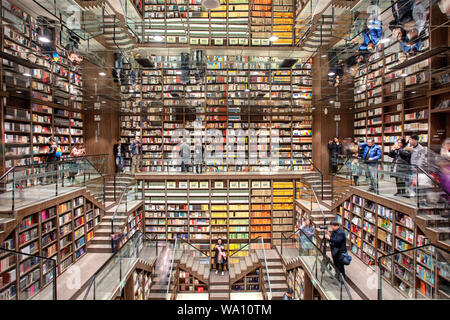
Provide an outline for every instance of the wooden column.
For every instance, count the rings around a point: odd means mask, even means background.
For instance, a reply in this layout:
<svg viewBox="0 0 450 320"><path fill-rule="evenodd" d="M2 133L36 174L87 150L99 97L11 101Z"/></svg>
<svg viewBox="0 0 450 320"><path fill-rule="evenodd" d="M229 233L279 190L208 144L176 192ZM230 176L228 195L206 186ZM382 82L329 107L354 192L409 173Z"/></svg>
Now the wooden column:
<svg viewBox="0 0 450 320"><path fill-rule="evenodd" d="M110 52L105 53L106 59L106 66L98 66L83 60L84 90L85 107L84 114L84 137L86 152L88 155L101 154L109 154L109 159L108 168L109 174L113 174L115 170L115 161L113 155L113 146L117 141L120 136L120 118L119 114L120 106L120 88L117 83L114 83L112 77L112 69L114 65L113 54ZM100 109L96 111L94 107L95 103L100 103ZM100 115L100 121L95 121L95 115ZM106 76L100 76L98 72L105 72Z"/></svg>
<svg viewBox="0 0 450 320"><path fill-rule="evenodd" d="M343 82L338 89L329 86L328 79L329 66L327 57L321 58L322 53L318 52L313 58L312 64L313 106L313 136L312 159L315 166L321 170L325 177L328 177L329 169L329 160L328 141L337 135L341 140L348 137L353 138L353 109L352 94L353 83L346 75ZM339 101L341 105L338 109L329 101ZM335 115L340 115L340 121L335 121ZM325 115L325 107L328 111Z"/></svg>

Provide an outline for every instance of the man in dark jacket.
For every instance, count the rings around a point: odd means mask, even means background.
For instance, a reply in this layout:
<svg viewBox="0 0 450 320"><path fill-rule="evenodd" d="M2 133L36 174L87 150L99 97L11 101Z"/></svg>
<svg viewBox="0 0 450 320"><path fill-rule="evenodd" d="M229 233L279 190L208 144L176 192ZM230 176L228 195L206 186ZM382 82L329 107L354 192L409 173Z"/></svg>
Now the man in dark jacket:
<svg viewBox="0 0 450 320"><path fill-rule="evenodd" d="M345 279L345 271L342 254L347 253L346 242L345 232L341 229L339 224L337 221L333 221L329 224L331 225L332 232L326 231L325 236L326 239L329 240L333 261L333 263Z"/></svg>
<svg viewBox="0 0 450 320"><path fill-rule="evenodd" d="M116 144L114 144L113 150L115 159L116 167L117 170L115 171L123 172L124 160L125 153L126 151L125 147L122 143L121 139L119 137Z"/></svg>
<svg viewBox="0 0 450 320"><path fill-rule="evenodd" d="M412 4L411 0L398 0L393 4L391 8L394 19L389 24L389 28L392 30L409 22L413 19L412 16Z"/></svg>
<svg viewBox="0 0 450 320"><path fill-rule="evenodd" d="M56 142L54 138L50 138L49 143L50 141L50 145L49 149L46 154L47 159L47 163L45 171L47 172L47 184L51 184L55 182L57 175L56 177L57 166L56 161L57 163L57 156L56 158L57 148L58 148Z"/></svg>
<svg viewBox="0 0 450 320"><path fill-rule="evenodd" d="M409 172L409 168L411 156L411 152L404 150L406 146L406 141L402 138L397 141L392 147L388 155L389 157L393 158L392 167L393 176L394 176L396 180L397 191L394 196L402 195L400 196L406 196L406 178Z"/></svg>
<svg viewBox="0 0 450 320"><path fill-rule="evenodd" d="M337 170L338 160L343 154L343 147L338 138L339 137L334 137L332 142L331 139L328 144L328 148L330 152L331 172L336 174Z"/></svg>

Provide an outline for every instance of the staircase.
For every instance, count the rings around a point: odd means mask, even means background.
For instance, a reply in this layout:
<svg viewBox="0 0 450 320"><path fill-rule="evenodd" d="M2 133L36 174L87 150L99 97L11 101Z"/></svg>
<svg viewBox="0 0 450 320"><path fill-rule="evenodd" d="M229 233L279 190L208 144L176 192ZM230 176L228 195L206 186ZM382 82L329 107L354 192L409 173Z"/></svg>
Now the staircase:
<svg viewBox="0 0 450 320"><path fill-rule="evenodd" d="M303 181L306 184L313 188L319 200L324 200L324 203L328 205L328 204L331 205L332 197L333 199L332 193L332 189L330 180L323 180L323 198L322 195L322 182L321 178L320 173L316 171L312 171L302 175Z"/></svg>
<svg viewBox="0 0 450 320"><path fill-rule="evenodd" d="M122 50L128 50L134 48L136 44L135 38L129 33L128 29L125 24L123 16L119 14L112 15L104 15L104 34L105 40L108 46L111 48L119 47Z"/></svg>
<svg viewBox="0 0 450 320"><path fill-rule="evenodd" d="M415 222L433 243L447 250L450 250L450 209L433 209L431 210L425 210L425 212L419 211L415 218Z"/></svg>
<svg viewBox="0 0 450 320"><path fill-rule="evenodd" d="M101 221L98 225L94 233L95 235L91 240L88 245L88 252L97 253L112 253L111 240L111 223L115 208L115 207L107 210L104 215Z"/></svg>
<svg viewBox="0 0 450 320"><path fill-rule="evenodd" d="M123 190L125 186L130 185L136 181L135 176L131 174L123 173L118 173L115 177L116 188L115 191L116 195L116 199L114 199L114 176L109 176L106 182L105 191L105 195L106 207L107 207L118 201Z"/></svg>
<svg viewBox="0 0 450 320"><path fill-rule="evenodd" d="M148 298L150 300L167 300L167 289L170 280L169 294L175 292L176 287L177 283L175 277L170 278L171 259L173 251L165 247L166 253L163 252L159 254L156 261L152 280L152 284L150 288L150 294ZM178 269L179 260L175 257L172 266L172 272ZM167 261L163 258L170 256L170 257Z"/></svg>
<svg viewBox="0 0 450 320"><path fill-rule="evenodd" d="M179 268L189 273L195 277L202 282L206 284L208 283L209 275L209 257L206 258L206 264L202 262L202 258L189 256L188 254L183 254L180 260Z"/></svg>
<svg viewBox="0 0 450 320"><path fill-rule="evenodd" d="M288 287L287 282L286 274L281 257L278 253L276 249L268 249L270 250L265 250L267 265L270 281L270 285L272 293L272 300L281 300ZM268 288L265 289L268 290Z"/></svg>

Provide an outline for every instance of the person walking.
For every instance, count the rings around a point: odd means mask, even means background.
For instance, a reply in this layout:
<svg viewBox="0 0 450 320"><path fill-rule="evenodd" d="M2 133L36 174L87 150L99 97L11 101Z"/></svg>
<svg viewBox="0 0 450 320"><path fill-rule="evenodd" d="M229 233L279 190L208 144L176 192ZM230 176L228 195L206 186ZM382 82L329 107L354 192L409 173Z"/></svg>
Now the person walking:
<svg viewBox="0 0 450 320"><path fill-rule="evenodd" d="M403 150L406 146L406 140L402 138L398 140L392 147L388 155L389 157L393 158L392 167L393 176L395 177L397 191L393 196L406 196L406 177L409 171L409 167L411 156L411 152Z"/></svg>
<svg viewBox="0 0 450 320"><path fill-rule="evenodd" d="M194 163L196 171L196 173L202 173L203 169L204 155L204 147L201 142L201 140L197 140L194 149Z"/></svg>
<svg viewBox="0 0 450 320"><path fill-rule="evenodd" d="M132 159L131 164L131 173L141 172L140 169L142 154L142 145L138 137L136 136L130 145L130 151Z"/></svg>
<svg viewBox="0 0 450 320"><path fill-rule="evenodd" d="M332 173L336 173L337 172L338 160L343 154L343 149L342 142L341 144L338 137L334 137L332 141L331 139L328 144L328 148L330 152L331 171Z"/></svg>
<svg viewBox="0 0 450 320"><path fill-rule="evenodd" d="M182 142L180 145L179 155L181 159L181 172L189 172L189 168L191 160L190 155L191 152L189 143L188 145L187 142L187 138L183 138Z"/></svg>
<svg viewBox="0 0 450 320"><path fill-rule="evenodd" d="M221 274L223 277L224 273L224 269L225 261L227 258L224 245L222 239L219 238L216 243L214 247L215 254L214 259L216 267L216 273L217 275L221 268Z"/></svg>
<svg viewBox="0 0 450 320"><path fill-rule="evenodd" d="M70 153L70 157L73 158L69 175L69 180L75 181L75 177L78 173L78 169L79 165L76 158L82 157L86 155L85 149L82 147L82 143L80 142L76 142Z"/></svg>
<svg viewBox="0 0 450 320"><path fill-rule="evenodd" d="M364 152L362 157L365 161L366 165L366 176L368 176L369 182L369 192L378 192L377 174L378 162L381 158L382 154L380 146L376 145L373 138L369 138L366 143L361 144L361 146L364 146Z"/></svg>
<svg viewBox="0 0 450 320"><path fill-rule="evenodd" d="M333 262L333 263L345 280L345 266L343 260L343 254L347 253L345 232L342 229L337 221L333 221L329 224L331 225L332 232L328 231L329 230L325 231L325 239L329 240Z"/></svg>
<svg viewBox="0 0 450 320"><path fill-rule="evenodd" d="M115 158L116 168L116 172L123 172L124 160L125 151L125 147L122 143L122 142L121 138L118 138L116 144L114 144L113 149L114 156Z"/></svg>
<svg viewBox="0 0 450 320"><path fill-rule="evenodd" d="M301 246L302 250L305 255L309 255L310 251L313 247L315 228L310 218L306 218L304 222L300 228L301 232L300 238Z"/></svg>

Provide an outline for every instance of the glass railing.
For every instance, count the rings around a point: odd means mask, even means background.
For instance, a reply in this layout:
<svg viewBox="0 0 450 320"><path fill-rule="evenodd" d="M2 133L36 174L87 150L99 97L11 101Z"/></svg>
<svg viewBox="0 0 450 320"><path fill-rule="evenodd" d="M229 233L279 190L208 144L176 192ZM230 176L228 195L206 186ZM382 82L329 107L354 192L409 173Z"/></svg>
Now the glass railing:
<svg viewBox="0 0 450 320"><path fill-rule="evenodd" d="M94 274L84 295L84 300L110 300L114 296L116 292L122 288L136 263L140 259L152 264L157 258L159 254L158 244L155 239L148 239L141 231L137 231L127 240L119 250L112 255L98 271Z"/></svg>
<svg viewBox="0 0 450 320"><path fill-rule="evenodd" d="M300 229L290 236L286 237L282 233L281 254L286 260L300 258L305 269L306 268L316 284L320 286L322 292L326 295L329 300L352 300L351 293L345 280L332 261L324 252L326 251L323 243L318 244L316 239L308 236Z"/></svg>
<svg viewBox="0 0 450 320"><path fill-rule="evenodd" d="M127 227L129 211L134 209L138 205L142 202L142 193L139 188L137 182L129 186L125 186L120 197L111 221L111 240L112 252L116 252L133 234L132 232L126 232Z"/></svg>
<svg viewBox="0 0 450 320"><path fill-rule="evenodd" d="M338 199L350 186L386 197L420 209L449 209L449 195L440 185L433 176L435 174L415 165L399 164L395 164L391 162L379 161L375 162L367 161L357 158L348 158L336 173L331 176L333 199Z"/></svg>
<svg viewBox="0 0 450 320"><path fill-rule="evenodd" d="M59 161L12 167L0 177L0 212L11 212L19 208L27 206L39 201L46 200L75 190L78 188L85 188L99 200L104 202L105 175L107 171L107 155L97 155L73 158L67 158Z"/></svg>
<svg viewBox="0 0 450 320"><path fill-rule="evenodd" d="M401 293L408 299L450 299L450 252L444 249L431 244L426 245L382 256L378 260L378 300L389 299L389 295L386 291L391 289L383 287L384 279Z"/></svg>
<svg viewBox="0 0 450 320"><path fill-rule="evenodd" d="M256 257L260 261L262 268L262 274L260 286L260 290L264 293L264 298L270 300L272 299L272 290L271 283L266 254L265 250L272 248L270 243L267 238L265 243L263 237L259 237L254 239L253 239L248 243L243 246L238 250L230 254L227 260L227 265L229 281L230 287L232 287L231 279L230 268L232 264L238 264L246 257Z"/></svg>
<svg viewBox="0 0 450 320"><path fill-rule="evenodd" d="M57 300L56 286L57 268L55 260L44 257L2 248L0 248L0 300L27 300L36 298L45 289L51 286L51 290L46 290L45 300Z"/></svg>

